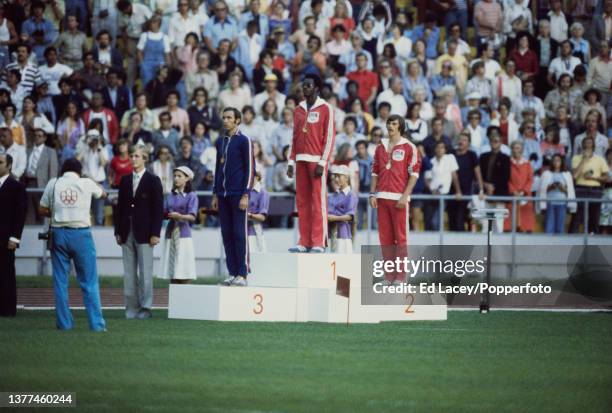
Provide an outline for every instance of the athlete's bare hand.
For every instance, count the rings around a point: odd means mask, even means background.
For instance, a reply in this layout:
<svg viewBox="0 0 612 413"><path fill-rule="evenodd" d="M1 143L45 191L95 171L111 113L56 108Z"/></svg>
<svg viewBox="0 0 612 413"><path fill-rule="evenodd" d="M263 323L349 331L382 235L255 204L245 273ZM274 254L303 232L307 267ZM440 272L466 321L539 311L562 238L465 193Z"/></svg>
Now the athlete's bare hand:
<svg viewBox="0 0 612 413"><path fill-rule="evenodd" d="M369 201L371 208L376 209L377 209L377 198L374 196L372 195L369 197Z"/></svg>
<svg viewBox="0 0 612 413"><path fill-rule="evenodd" d="M314 173L315 177L318 178L323 176L324 168L322 165L317 165L317 166Z"/></svg>
<svg viewBox="0 0 612 413"><path fill-rule="evenodd" d="M242 196L239 202L239 209L243 211L247 210L249 201L248 195L246 194Z"/></svg>
<svg viewBox="0 0 612 413"><path fill-rule="evenodd" d="M395 207L399 209L404 209L407 207L410 200L410 197L408 196L402 195L400 199L397 202Z"/></svg>

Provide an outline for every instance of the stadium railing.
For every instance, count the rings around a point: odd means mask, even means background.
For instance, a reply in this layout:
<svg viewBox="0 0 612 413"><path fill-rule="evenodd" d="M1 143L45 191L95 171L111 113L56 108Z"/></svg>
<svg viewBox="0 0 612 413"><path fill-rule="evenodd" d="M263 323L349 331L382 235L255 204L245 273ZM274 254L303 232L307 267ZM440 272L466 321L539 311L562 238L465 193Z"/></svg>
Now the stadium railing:
<svg viewBox="0 0 612 413"><path fill-rule="evenodd" d="M485 196L485 201L493 203L503 203L512 205L511 217L512 223L510 233L517 233L517 206L522 202L545 202L550 200L544 197L526 196ZM444 222L445 207L449 201L464 201L469 202L473 200L473 195L463 195L459 197L454 195L413 194L410 200L434 201L438 200L438 211L440 215L440 223L438 232L443 236L443 232L448 232L442 223ZM594 203L607 204L612 202L611 200L592 198L576 198L564 200L567 204L572 203L583 204L584 209L583 221L584 229L583 233L585 237L589 235L588 229L589 209L589 204ZM270 198L294 198L295 194L291 192L269 192ZM368 202L367 210L368 224L366 230L372 232L372 209ZM199 197L212 197L212 191L195 191ZM27 194L42 194L44 190L35 188L27 188ZM106 191L110 196L117 195L117 190L107 190ZM361 193L357 197L367 200L370 195ZM556 204L561 200L555 200ZM33 205L30 201L29 205Z"/></svg>
<svg viewBox="0 0 612 413"><path fill-rule="evenodd" d="M511 217L511 231L503 234L510 234L512 242L508 246L512 248L512 268L516 265L515 251L517 244L517 208L522 201L534 202L547 201L547 198L528 196L517 197L513 196L486 196L485 201L512 204ZM445 234L454 234L444 228L444 216L447 203L453 201L472 201L474 196L466 195L458 197L454 195L442 195L416 194L411 196L411 200L432 201L437 201L440 225L437 232L439 245L445 245ZM568 203L572 202L581 203L584 207L583 221L584 229L581 234L583 245L588 245L589 234L588 230L589 208L590 203L612 203L612 200L589 198L576 198L565 201ZM377 244L378 240L376 229L372 227L373 219L373 210L367 202L367 225L364 231L366 232L366 245ZM38 273L42 275L49 259L48 251L41 242L41 254L39 258ZM290 192L270 192L270 197L275 198L294 199L295 194ZM219 257L214 259L216 267L221 271L223 267L224 255L222 250ZM30 197L35 194L42 195L43 189L27 188ZM199 197L212 197L212 191L196 191ZM112 197L117 195L117 190L107 190L108 194ZM368 201L368 194L359 194L359 198ZM297 241L297 227L295 224L292 230ZM33 205L30 199L27 205ZM291 214L290 210L285 216Z"/></svg>

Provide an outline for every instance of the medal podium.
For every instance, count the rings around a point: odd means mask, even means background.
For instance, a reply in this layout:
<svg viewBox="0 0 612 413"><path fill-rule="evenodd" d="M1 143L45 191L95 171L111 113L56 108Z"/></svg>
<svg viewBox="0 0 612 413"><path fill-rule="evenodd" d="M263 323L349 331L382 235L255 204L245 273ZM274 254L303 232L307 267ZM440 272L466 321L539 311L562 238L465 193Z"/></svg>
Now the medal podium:
<svg viewBox="0 0 612 413"><path fill-rule="evenodd" d="M267 253L251 255L252 272L248 278L248 287L232 287L205 285L190 285L170 284L169 289L169 318L228 321L326 322L331 323L375 323L390 321L447 320L447 305L412 305L414 298L406 297L406 303L399 305L361 305L362 288L373 288L361 284L361 256L357 254L309 254ZM337 294L336 290L338 277L350 279L350 292L348 298Z"/></svg>

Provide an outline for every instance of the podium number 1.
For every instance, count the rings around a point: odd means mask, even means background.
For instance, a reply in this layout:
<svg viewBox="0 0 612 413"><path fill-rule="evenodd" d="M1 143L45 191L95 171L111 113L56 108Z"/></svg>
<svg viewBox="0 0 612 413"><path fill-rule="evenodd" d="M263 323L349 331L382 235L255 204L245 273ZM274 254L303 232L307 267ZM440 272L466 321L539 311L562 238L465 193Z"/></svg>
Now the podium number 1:
<svg viewBox="0 0 612 413"><path fill-rule="evenodd" d="M256 303L255 307L252 310L254 314L258 315L262 313L264 309L263 304L263 298L262 294L256 294L252 297L255 299Z"/></svg>
<svg viewBox="0 0 612 413"><path fill-rule="evenodd" d="M336 280L336 261L333 261L331 264L332 269L333 267L332 274L332 279L335 280Z"/></svg>

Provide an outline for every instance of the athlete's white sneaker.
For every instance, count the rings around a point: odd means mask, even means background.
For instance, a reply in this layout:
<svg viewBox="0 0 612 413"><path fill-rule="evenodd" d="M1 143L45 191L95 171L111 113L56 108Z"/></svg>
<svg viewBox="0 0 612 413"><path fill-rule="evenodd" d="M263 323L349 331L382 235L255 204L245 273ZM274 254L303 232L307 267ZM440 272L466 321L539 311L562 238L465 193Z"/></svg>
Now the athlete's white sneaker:
<svg viewBox="0 0 612 413"><path fill-rule="evenodd" d="M241 276L235 276L231 284L233 286L246 287L247 285L247 281L245 277Z"/></svg>
<svg viewBox="0 0 612 413"><path fill-rule="evenodd" d="M321 247L314 247L309 250L310 253L323 253L325 252L325 248Z"/></svg>
<svg viewBox="0 0 612 413"><path fill-rule="evenodd" d="M401 281L397 279L395 279L392 283L393 286L401 286L403 284L402 281Z"/></svg>
<svg viewBox="0 0 612 413"><path fill-rule="evenodd" d="M292 253L304 253L308 252L308 249L305 247L301 245L297 245L288 249L289 252Z"/></svg>
<svg viewBox="0 0 612 413"><path fill-rule="evenodd" d="M227 286L233 285L232 284L233 282L236 277L234 276L228 276L222 283L222 285Z"/></svg>
<svg viewBox="0 0 612 413"><path fill-rule="evenodd" d="M385 279L380 282L380 284L383 286L390 286L392 285L391 281L390 281L386 279Z"/></svg>

